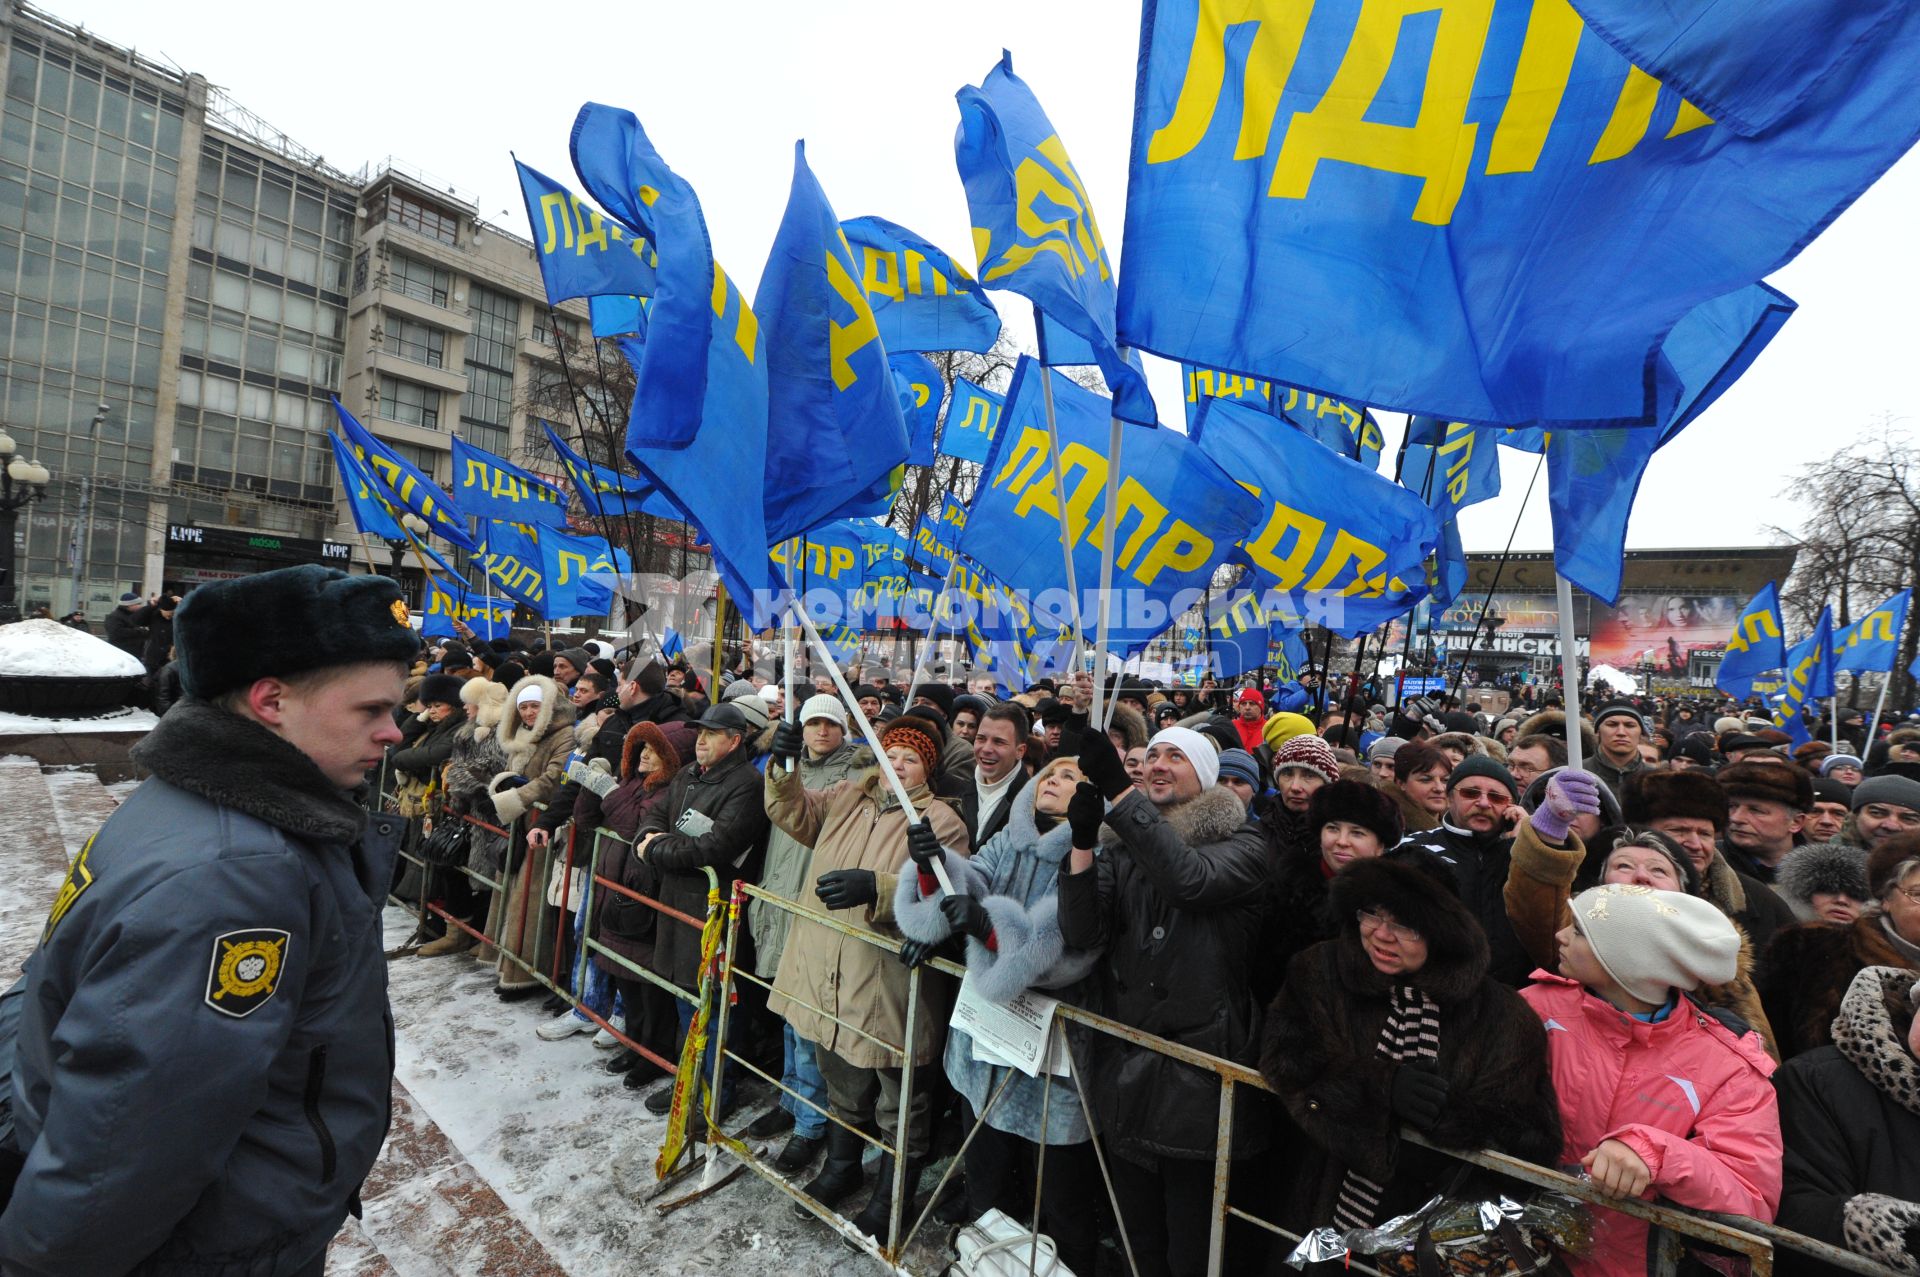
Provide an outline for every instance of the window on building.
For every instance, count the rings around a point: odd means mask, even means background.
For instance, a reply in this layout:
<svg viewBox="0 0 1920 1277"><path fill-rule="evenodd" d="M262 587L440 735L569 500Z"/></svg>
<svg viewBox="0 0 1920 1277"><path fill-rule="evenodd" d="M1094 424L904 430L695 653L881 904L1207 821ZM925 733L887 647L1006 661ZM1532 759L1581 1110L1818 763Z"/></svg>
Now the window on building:
<svg viewBox="0 0 1920 1277"><path fill-rule="evenodd" d="M444 364L445 333L441 330L416 320L388 312L385 318L384 349L398 357L433 368L442 368Z"/></svg>
<svg viewBox="0 0 1920 1277"><path fill-rule="evenodd" d="M390 420L427 429L439 430L440 394L437 390L384 375L380 379L381 415Z"/></svg>
<svg viewBox="0 0 1920 1277"><path fill-rule="evenodd" d="M471 288L473 328L467 344L467 391L462 400L462 434L469 442L494 451L506 451L510 445L513 393L513 378L519 330L519 299L484 287Z"/></svg>
<svg viewBox="0 0 1920 1277"><path fill-rule="evenodd" d="M451 272L421 260L395 254L390 264L390 287L404 295L438 306L447 307L452 279Z"/></svg>
<svg viewBox="0 0 1920 1277"><path fill-rule="evenodd" d="M417 200L397 190L388 191L386 199L386 219L388 223L399 225L449 245L456 245L459 222L458 215L437 208Z"/></svg>
<svg viewBox="0 0 1920 1277"><path fill-rule="evenodd" d="M537 310L533 320L533 339L542 345L555 346L554 331L556 326L570 347L576 345L580 338L580 322L573 317L546 310Z"/></svg>

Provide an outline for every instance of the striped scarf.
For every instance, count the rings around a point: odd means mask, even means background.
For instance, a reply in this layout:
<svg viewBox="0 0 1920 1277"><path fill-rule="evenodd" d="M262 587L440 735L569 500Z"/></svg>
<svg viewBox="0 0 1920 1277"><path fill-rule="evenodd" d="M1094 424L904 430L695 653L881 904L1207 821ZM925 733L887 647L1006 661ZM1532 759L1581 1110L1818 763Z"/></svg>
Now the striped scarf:
<svg viewBox="0 0 1920 1277"><path fill-rule="evenodd" d="M1395 986L1390 991L1388 1016L1375 1048L1378 1054L1398 1064L1438 1060L1439 1006L1422 990L1409 986ZM1350 1168L1342 1181L1335 1212L1335 1227L1343 1231L1373 1227L1385 1186Z"/></svg>

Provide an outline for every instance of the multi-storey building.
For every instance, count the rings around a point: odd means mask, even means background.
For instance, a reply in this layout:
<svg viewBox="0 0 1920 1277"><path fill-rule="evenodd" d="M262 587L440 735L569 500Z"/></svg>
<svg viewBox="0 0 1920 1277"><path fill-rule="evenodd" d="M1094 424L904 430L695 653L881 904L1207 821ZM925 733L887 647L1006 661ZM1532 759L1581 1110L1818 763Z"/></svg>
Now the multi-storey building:
<svg viewBox="0 0 1920 1277"><path fill-rule="evenodd" d="M480 218L474 198L392 159L348 175L274 131L199 76L162 66L16 0L0 0L0 426L53 475L46 498L18 520L15 603L100 614L126 589L148 592L300 561L389 570L391 550L356 536L338 492L327 434L335 426L331 395L424 471L449 484L451 435L503 454L525 454L529 388L555 366L552 326L584 323L578 306L548 310L530 242Z"/></svg>

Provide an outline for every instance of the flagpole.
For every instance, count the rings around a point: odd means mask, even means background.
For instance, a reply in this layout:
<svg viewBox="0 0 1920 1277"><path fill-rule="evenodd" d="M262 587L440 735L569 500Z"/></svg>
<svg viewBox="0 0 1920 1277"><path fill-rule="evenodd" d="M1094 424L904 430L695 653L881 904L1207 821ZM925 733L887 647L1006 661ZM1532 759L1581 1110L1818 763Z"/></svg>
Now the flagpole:
<svg viewBox="0 0 1920 1277"><path fill-rule="evenodd" d="M1116 414L1110 417L1104 503L1102 515L1102 553L1097 625L1096 668L1093 686L1093 711L1090 721L1099 723L1104 731L1108 721L1108 700L1106 692L1112 581L1117 530L1117 482L1121 460L1123 423ZM1065 494L1060 492L1060 515L1063 539L1067 536Z"/></svg>
<svg viewBox="0 0 1920 1277"><path fill-rule="evenodd" d="M1830 744L1833 752L1838 752L1837 688L1836 693L1829 696Z"/></svg>
<svg viewBox="0 0 1920 1277"><path fill-rule="evenodd" d="M1886 673L1881 690L1877 698L1869 733L1861 747L1863 760L1866 752L1870 750L1877 737L1877 731L1893 674L1893 670L1889 669Z"/></svg>
<svg viewBox="0 0 1920 1277"><path fill-rule="evenodd" d="M789 622L782 627L783 647L785 720L790 723L798 723L798 708L795 704L795 665L796 659L795 626L790 618L800 607L800 601L796 598L789 603ZM791 571L794 555L801 543L796 537L788 541L788 566ZM795 769L795 760L789 757L785 764L786 771L790 773Z"/></svg>
<svg viewBox="0 0 1920 1277"><path fill-rule="evenodd" d="M856 723L867 739L878 746L879 735L853 695L830 649L819 634L811 619L802 610L796 613L805 633L824 661L838 691L847 704ZM911 824L920 824L922 819L884 750L876 748L877 765ZM933 872L943 891L955 894L942 859L936 858L932 863ZM930 793L933 779L930 775L927 780Z"/></svg>
<svg viewBox="0 0 1920 1277"><path fill-rule="evenodd" d="M1561 648L1561 665L1566 722L1567 766L1574 769L1583 768L1578 667L1575 645L1572 588L1569 580L1556 571L1557 623Z"/></svg>
<svg viewBox="0 0 1920 1277"><path fill-rule="evenodd" d="M1051 367L1041 363L1042 396L1050 448L1050 454L1064 563L1066 585L1069 591L1074 625L1073 666L1077 671L1080 662L1084 628L1080 596L1077 586L1067 509L1068 505L1063 476L1063 468L1057 431ZM1036 307L1036 325L1040 321Z"/></svg>

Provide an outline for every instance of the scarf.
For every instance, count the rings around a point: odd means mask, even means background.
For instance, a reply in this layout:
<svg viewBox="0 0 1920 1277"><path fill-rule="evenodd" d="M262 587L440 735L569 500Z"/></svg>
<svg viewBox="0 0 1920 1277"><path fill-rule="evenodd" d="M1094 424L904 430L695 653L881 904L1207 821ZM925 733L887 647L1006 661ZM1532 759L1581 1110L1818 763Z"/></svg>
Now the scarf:
<svg viewBox="0 0 1920 1277"><path fill-rule="evenodd" d="M1375 1048L1377 1054L1397 1064L1438 1060L1439 1007L1429 995L1417 987L1396 985L1389 992L1389 1013ZM1335 1227L1344 1232L1373 1226L1385 1186L1352 1169L1348 1171L1342 1183L1335 1211Z"/></svg>

